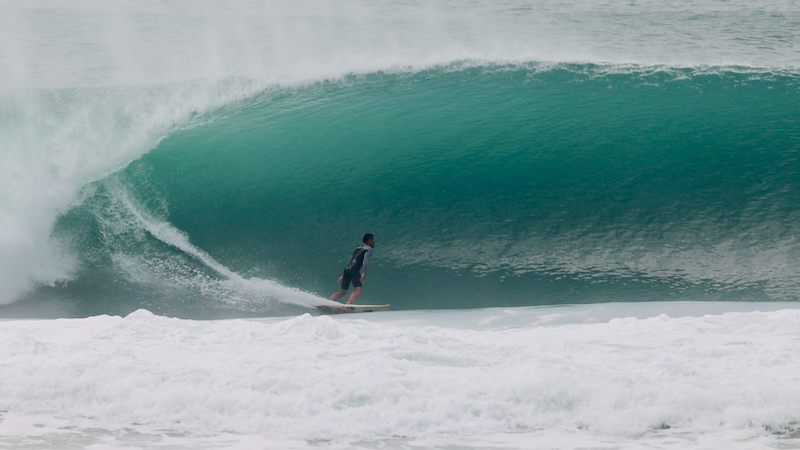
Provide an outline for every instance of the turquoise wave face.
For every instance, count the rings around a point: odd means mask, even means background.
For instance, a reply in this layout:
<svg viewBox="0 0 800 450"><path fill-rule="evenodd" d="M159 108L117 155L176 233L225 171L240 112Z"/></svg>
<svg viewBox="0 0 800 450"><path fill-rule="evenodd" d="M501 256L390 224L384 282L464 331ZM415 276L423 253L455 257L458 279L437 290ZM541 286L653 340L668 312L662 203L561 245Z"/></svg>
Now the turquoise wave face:
<svg viewBox="0 0 800 450"><path fill-rule="evenodd" d="M410 74L375 74L297 88L271 90L213 121L169 135L156 149L113 176L87 187L83 202L61 218L55 233L69 241L84 262L81 275L67 286L40 289L29 298L71 299L81 313L147 306L183 316L282 312L274 303L208 287L223 277L196 257L156 238L121 211L131 208L185 233L191 244L241 276L268 279L326 297L337 290L336 278L365 231L376 234L377 244L361 303L391 303L396 309L473 307L618 301L687 300L792 300L800 293L798 227L800 216L800 80L796 75L728 70L612 68L580 65L449 68Z"/></svg>

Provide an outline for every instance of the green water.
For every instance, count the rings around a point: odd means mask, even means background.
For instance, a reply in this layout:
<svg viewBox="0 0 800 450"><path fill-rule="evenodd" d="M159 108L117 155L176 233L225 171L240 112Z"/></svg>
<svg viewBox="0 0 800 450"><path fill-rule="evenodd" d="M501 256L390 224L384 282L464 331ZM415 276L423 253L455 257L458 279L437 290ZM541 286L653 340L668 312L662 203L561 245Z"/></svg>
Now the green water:
<svg viewBox="0 0 800 450"><path fill-rule="evenodd" d="M633 69L621 71L599 66L563 65L554 67L512 66L433 70L414 74L375 74L297 88L269 90L215 121L170 135L155 149L114 177L147 212L186 233L193 244L239 275L272 280L326 297L337 289L336 278L364 232L375 233L378 241L362 303L392 303L396 309L467 307L681 299L720 300L792 300L800 292L797 236L800 200L800 125L798 77L792 75L695 69ZM60 232L73 235L86 261L83 280L117 273L115 255L137 256L162 278L218 277L201 263L140 231L105 236L90 230L115 217L101 182L97 193L61 220ZM168 293L153 289L146 294L191 309L203 296L206 307L214 309L216 293L177 289ZM121 289L142 294L138 275L125 274ZM151 262L173 260L169 268Z"/></svg>

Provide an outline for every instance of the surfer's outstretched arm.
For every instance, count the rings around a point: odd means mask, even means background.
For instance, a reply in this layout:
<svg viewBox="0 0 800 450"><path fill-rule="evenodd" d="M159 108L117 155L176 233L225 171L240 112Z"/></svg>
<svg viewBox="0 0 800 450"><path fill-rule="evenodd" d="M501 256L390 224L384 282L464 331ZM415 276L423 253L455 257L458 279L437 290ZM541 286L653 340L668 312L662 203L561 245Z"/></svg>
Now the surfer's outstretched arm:
<svg viewBox="0 0 800 450"><path fill-rule="evenodd" d="M363 266L362 264L363 270L363 278L366 275L370 258L372 252L372 248L370 247L369 249L365 251L363 258Z"/></svg>

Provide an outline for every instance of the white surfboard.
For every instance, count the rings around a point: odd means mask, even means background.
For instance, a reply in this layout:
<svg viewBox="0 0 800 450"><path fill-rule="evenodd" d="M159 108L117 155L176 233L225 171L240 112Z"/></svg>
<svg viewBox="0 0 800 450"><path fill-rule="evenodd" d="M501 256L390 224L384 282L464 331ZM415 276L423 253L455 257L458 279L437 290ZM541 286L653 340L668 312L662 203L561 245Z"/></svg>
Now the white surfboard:
<svg viewBox="0 0 800 450"><path fill-rule="evenodd" d="M352 304L350 305L342 304L339 306L317 306L315 307L324 314L356 313L380 311L388 310L390 306L389 304L381 305L360 305Z"/></svg>

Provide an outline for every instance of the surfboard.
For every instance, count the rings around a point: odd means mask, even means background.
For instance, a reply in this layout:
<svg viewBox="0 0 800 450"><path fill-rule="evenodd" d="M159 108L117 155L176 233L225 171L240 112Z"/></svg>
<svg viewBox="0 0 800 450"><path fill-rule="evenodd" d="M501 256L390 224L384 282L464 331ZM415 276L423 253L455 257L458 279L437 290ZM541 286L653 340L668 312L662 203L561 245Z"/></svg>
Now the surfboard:
<svg viewBox="0 0 800 450"><path fill-rule="evenodd" d="M381 305L357 305L353 304L349 305L343 304L339 306L317 306L315 307L324 314L356 313L372 312L377 311L383 311L388 310L390 306L389 304Z"/></svg>

